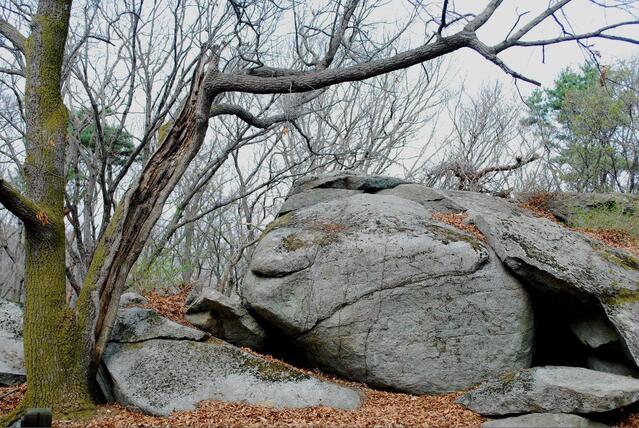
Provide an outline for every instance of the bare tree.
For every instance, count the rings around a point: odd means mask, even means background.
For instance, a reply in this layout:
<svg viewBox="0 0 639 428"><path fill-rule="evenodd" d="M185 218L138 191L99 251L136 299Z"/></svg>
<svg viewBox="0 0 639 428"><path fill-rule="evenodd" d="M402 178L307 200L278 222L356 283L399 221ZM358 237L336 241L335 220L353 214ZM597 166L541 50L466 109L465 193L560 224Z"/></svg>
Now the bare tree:
<svg viewBox="0 0 639 428"><path fill-rule="evenodd" d="M92 407L88 391L115 321L119 298L131 268L141 254L169 196L206 140L210 120L223 115L234 115L253 127L264 128L291 119L274 108L258 114L252 113L255 103L233 104L233 94L308 94L312 99L322 89L341 83L365 80L436 59L463 48L470 48L514 77L532 83L536 81L508 67L498 55L507 50L520 47L541 47L558 43L603 38L635 43L634 39L613 34L613 30L639 24L633 17L579 34L570 34L563 8L572 0L555 1L533 18L515 17L513 28L500 42L488 46L476 33L487 24L503 1L491 0L478 13L446 0L439 4L414 4L414 11L393 34L383 30L383 24L371 22L376 4L331 3L308 15L301 14L299 3L284 7L272 2L229 2L219 9L213 2L188 3L199 12L220 11L216 19L199 21L192 43L181 46L171 42L166 64L180 64L176 73L154 72L156 65L133 62L133 52L140 52L142 43L126 51L132 77L140 70L148 77L147 88L155 114L144 124L145 136L121 168L111 170L106 164L114 142L98 129L109 115L109 106L94 108L92 87L85 88L95 128L98 179L97 184L102 203L94 250L74 309L65 303L65 229L64 222L65 162L69 139L67 132L69 115L62 101L62 82L77 71L76 53L93 40L105 38L92 34L93 22L81 30L76 44L71 36L65 53L71 0L40 0L36 12L11 0L6 19L0 20L0 32L7 42L2 46L14 58L7 67L11 76L25 76L24 113L26 124L25 192L0 179L0 202L24 223L26 231L26 272L27 306L25 318L25 349L29 387L24 405L51 407L57 412L76 413ZM551 16L557 24L561 35L542 40L525 37ZM415 47L406 47L411 35L412 23L425 30L426 37ZM286 17L292 17L296 30L291 39L276 31ZM596 7L630 8L634 1L596 1ZM139 9L116 15L118 20L148 12L139 2ZM137 159L141 159L138 175L127 175ZM21 32L29 20L31 31L27 39ZM175 16L179 18L181 1L174 1ZM164 123L171 127L161 138L157 138ZM51 358L38 358L37 347ZM176 85L189 88L185 98ZM305 105L305 97L301 95L296 105ZM147 20L152 26L157 17L150 15ZM181 101L168 107L165 100ZM115 122L127 123L120 115ZM133 40L144 31L136 30Z"/></svg>
<svg viewBox="0 0 639 428"><path fill-rule="evenodd" d="M477 95L471 96L462 92L454 104L449 110L452 132L444 144L446 148L441 162L427 171L423 179L433 185L473 191L499 191L507 189L512 184L511 175L527 165L539 159L540 147L530 147L525 134L525 128L521 126L522 108L514 99L509 99L499 83L482 87Z"/></svg>

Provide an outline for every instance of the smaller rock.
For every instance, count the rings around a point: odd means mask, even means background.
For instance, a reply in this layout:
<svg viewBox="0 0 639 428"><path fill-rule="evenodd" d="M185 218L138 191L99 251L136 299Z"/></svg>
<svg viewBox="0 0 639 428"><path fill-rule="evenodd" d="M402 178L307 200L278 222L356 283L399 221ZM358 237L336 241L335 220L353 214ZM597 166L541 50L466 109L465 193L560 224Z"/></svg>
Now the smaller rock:
<svg viewBox="0 0 639 428"><path fill-rule="evenodd" d="M213 338L206 342L154 339L140 343L109 343L103 359L112 379L116 398L122 405L153 415L167 415L175 410L193 410L201 400L220 400L230 402L242 402L282 408L293 408L323 406L345 409L355 409L361 406L361 397L357 390L319 379L276 362L268 361Z"/></svg>
<svg viewBox="0 0 639 428"><path fill-rule="evenodd" d="M349 172L338 172L338 173L310 176L306 177L295 182L288 196L289 198L295 194L307 191L311 189L336 189L355 190L368 193L374 193L386 189L390 189L402 184L407 184L405 180L392 177L354 174Z"/></svg>
<svg viewBox="0 0 639 428"><path fill-rule="evenodd" d="M482 428L510 428L525 427L538 428L552 427L573 428L605 428L608 426L597 422L594 422L580 416L560 413L535 413L520 416L501 419L491 420L482 424Z"/></svg>
<svg viewBox="0 0 639 428"><path fill-rule="evenodd" d="M283 204L278 215L282 215L292 211L311 206L320 203L336 199L348 197L362 192L357 190L337 189L332 188L328 189L319 188L304 192L290 195Z"/></svg>
<svg viewBox="0 0 639 428"><path fill-rule="evenodd" d="M629 363L610 360L595 356L589 356L587 359L587 364L588 368L598 371L639 378L639 369Z"/></svg>
<svg viewBox="0 0 639 428"><path fill-rule="evenodd" d="M25 382L26 378L26 373L24 367L24 358L22 337L23 323L23 310L21 305L0 298L0 385L10 385Z"/></svg>
<svg viewBox="0 0 639 428"><path fill-rule="evenodd" d="M464 207L454 202L436 190L429 188L419 184L401 184L393 188L380 191L378 195L391 195L412 201L419 204L429 211L451 213L457 213L467 211Z"/></svg>
<svg viewBox="0 0 639 428"><path fill-rule="evenodd" d="M500 378L486 382L458 399L459 403L474 411L483 415L502 415L532 413L577 413L581 414L605 412L629 405L639 401L639 379L575 367L564 367L550 366L522 370L504 375Z"/></svg>
<svg viewBox="0 0 639 428"><path fill-rule="evenodd" d="M151 310L138 307L127 307L125 308L120 308L115 326L111 335L110 341L124 343L133 343L157 338L172 339L177 339L202 340L207 337L206 333L200 331L189 327L184 326L163 317Z"/></svg>
<svg viewBox="0 0 639 428"><path fill-rule="evenodd" d="M573 321L570 325L571 330L583 344L591 348L595 349L599 347L619 340L618 336L610 322L598 313L593 313L586 317Z"/></svg>
<svg viewBox="0 0 639 428"><path fill-rule="evenodd" d="M239 346L243 346L255 349L261 349L266 334L263 329L241 304L238 296L229 297L213 288L206 288L187 309L186 318L190 323L199 328L210 333L214 336Z"/></svg>
<svg viewBox="0 0 639 428"><path fill-rule="evenodd" d="M120 306L130 305L137 304L145 304L149 301L143 296L137 293L133 292L128 292L122 294L119 302Z"/></svg>

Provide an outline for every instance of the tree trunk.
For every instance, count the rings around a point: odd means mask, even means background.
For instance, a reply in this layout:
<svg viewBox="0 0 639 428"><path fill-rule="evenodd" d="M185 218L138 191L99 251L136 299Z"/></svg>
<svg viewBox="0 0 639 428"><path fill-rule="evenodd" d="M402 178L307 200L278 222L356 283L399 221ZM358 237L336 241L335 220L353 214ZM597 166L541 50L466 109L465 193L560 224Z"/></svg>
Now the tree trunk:
<svg viewBox="0 0 639 428"><path fill-rule="evenodd" d="M81 331L71 308L66 304L64 203L65 174L64 169L68 114L61 95L61 74L72 0L41 0L32 21L32 32L25 44L26 69L25 107L27 126L25 171L26 197L6 183L0 182L0 198L5 206L25 223L25 267L26 301L24 317L24 349L28 388L22 407L50 407L56 416L77 416L94 409L87 383L87 365L83 363L83 348L81 344Z"/></svg>

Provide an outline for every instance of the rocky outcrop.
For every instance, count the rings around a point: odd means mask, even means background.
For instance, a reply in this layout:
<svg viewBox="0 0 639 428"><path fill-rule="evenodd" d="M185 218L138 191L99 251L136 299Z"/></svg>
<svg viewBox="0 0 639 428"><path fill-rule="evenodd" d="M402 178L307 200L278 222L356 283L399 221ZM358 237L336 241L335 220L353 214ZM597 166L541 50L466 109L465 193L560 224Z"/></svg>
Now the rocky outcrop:
<svg viewBox="0 0 639 428"><path fill-rule="evenodd" d="M561 428L606 428L607 425L589 420L580 416L560 413L536 413L500 419L492 420L486 422L482 424L482 428L546 428L550 427Z"/></svg>
<svg viewBox="0 0 639 428"><path fill-rule="evenodd" d="M192 410L203 400L235 401L283 407L303 407L321 405L349 409L357 408L360 404L360 395L356 390L321 380L278 363L248 353L220 340L208 338L206 333L171 321L150 310L137 307L121 307L113 333L103 358L103 363L110 382L109 392L120 404L154 415L166 415L175 410Z"/></svg>
<svg viewBox="0 0 639 428"><path fill-rule="evenodd" d="M346 377L378 386L416 393L453 391L468 387L503 372L530 365L533 320L528 297L522 286L501 265L492 250L472 236L432 219L431 213L418 203L400 197L370 192L389 189L373 180L378 186L368 185L369 192L339 197L290 212L276 219L256 249L242 291L250 310L270 327L284 335L312 364ZM341 178L343 183L367 182L359 177ZM314 191L316 182L328 185L320 180L300 185Z"/></svg>
<svg viewBox="0 0 639 428"><path fill-rule="evenodd" d="M278 363L265 360L217 339L209 339L206 333L171 321L148 309L124 306L120 308L117 322L103 358L104 373L102 386L106 396L111 396L123 405L155 415L166 415L175 410L193 410L201 400L237 401L281 407L301 407L321 405L350 409L360 407L360 394L352 389L318 379Z"/></svg>
<svg viewBox="0 0 639 428"><path fill-rule="evenodd" d="M634 378L574 367L539 367L506 374L497 379L489 381L459 398L458 402L470 409L483 415L503 415L529 413L577 413L581 414L607 412L639 401L639 380Z"/></svg>
<svg viewBox="0 0 639 428"><path fill-rule="evenodd" d="M239 298L235 294L231 297L225 295L213 288L205 288L192 302L187 309L185 318L193 325L219 338L238 346L248 347L257 350L261 348L266 335L263 329L242 305Z"/></svg>
<svg viewBox="0 0 639 428"><path fill-rule="evenodd" d="M355 380L416 393L449 391L466 387L506 371L527 366L531 362L532 313L535 309L535 353L532 358L537 365L568 365L595 367L603 371L631 373L636 369L639 350L639 262L632 255L607 246L550 220L536 217L513 201L471 192L441 191L388 178L344 174L308 177L294 185L279 216L269 225L255 252L240 293L250 313L311 364ZM433 220L434 213L462 214L485 236L485 241Z"/></svg>
<svg viewBox="0 0 639 428"><path fill-rule="evenodd" d="M355 409L361 405L361 396L357 390L322 380L279 363L249 353L217 339L209 339L209 335L199 330L175 323L150 310L130 305L132 301L139 301L137 296L128 296L123 302L98 375L98 381L106 398L115 400L127 407L154 415L168 415L171 411L194 409L201 400L225 400L292 408L324 405L344 409ZM0 300L0 384L24 382L24 362L22 356L22 309L19 305Z"/></svg>
<svg viewBox="0 0 639 428"><path fill-rule="evenodd" d="M23 322L22 318L23 314L22 306L19 304L0 299L0 385L11 385L24 382L26 378L24 366L24 358L22 338Z"/></svg>

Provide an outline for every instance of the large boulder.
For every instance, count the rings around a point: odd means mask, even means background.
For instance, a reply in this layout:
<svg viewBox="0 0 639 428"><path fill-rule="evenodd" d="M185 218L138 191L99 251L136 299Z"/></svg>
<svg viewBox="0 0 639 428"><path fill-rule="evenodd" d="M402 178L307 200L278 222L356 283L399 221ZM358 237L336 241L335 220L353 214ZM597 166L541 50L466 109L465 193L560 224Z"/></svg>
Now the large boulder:
<svg viewBox="0 0 639 428"><path fill-rule="evenodd" d="M207 342L179 340L154 339L138 343L109 343L103 360L112 379L116 398L123 405L154 415L166 415L175 410L193 410L201 400L220 400L292 408L324 405L344 409L356 409L362 404L359 392L353 389L324 381L289 368L279 363L267 361L214 338Z"/></svg>
<svg viewBox="0 0 639 428"><path fill-rule="evenodd" d="M192 302L187 309L185 317L190 323L220 339L227 341L235 345L257 349L262 347L265 337L265 333L263 329L248 312L236 295L226 296L214 288L205 288Z"/></svg>
<svg viewBox="0 0 639 428"><path fill-rule="evenodd" d="M24 382L26 379L24 364L24 358L22 337L23 323L23 310L21 305L0 298L0 385L11 385Z"/></svg>
<svg viewBox="0 0 639 428"><path fill-rule="evenodd" d="M291 194L333 189L338 192L334 199L324 195L322 201L283 214L272 223L256 249L242 288L244 301L259 320L282 335L312 363L326 370L373 385L415 393L442 392L463 389L489 378L530 364L533 321L528 296L520 283L505 270L492 250L474 237L430 218L433 213L420 204L401 197L383 194L390 189L401 187L401 182L388 179L339 176L307 181L295 187ZM343 194L343 189L363 191L357 194ZM440 195L435 198L440 202L445 198Z"/></svg>
<svg viewBox="0 0 639 428"><path fill-rule="evenodd" d="M528 413L577 413L581 414L605 412L629 405L639 401L639 379L575 367L538 367L508 374L487 382L459 398L458 402L472 410L483 415L504 415Z"/></svg>

